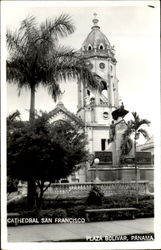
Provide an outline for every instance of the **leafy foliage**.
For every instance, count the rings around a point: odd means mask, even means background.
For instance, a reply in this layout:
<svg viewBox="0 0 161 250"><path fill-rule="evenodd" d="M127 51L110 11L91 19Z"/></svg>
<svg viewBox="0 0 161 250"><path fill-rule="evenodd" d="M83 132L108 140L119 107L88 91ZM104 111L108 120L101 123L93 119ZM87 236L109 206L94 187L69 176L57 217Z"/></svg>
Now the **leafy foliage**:
<svg viewBox="0 0 161 250"><path fill-rule="evenodd" d="M139 128L143 125L148 125L148 127L150 123L151 122L146 119L140 119L139 115L135 112L132 112L133 118L135 119L128 121L128 125L126 130L125 131L123 135L123 138L126 138L126 136L130 136L133 133L135 133L135 139L138 139L139 134L141 134L146 138L148 138L148 134L147 131L141 128Z"/></svg>
<svg viewBox="0 0 161 250"><path fill-rule="evenodd" d="M8 132L12 133L11 132L11 131L19 128L19 129L23 126L23 122L22 122L20 117L20 113L17 109L16 111L10 114L7 118L7 124Z"/></svg>
<svg viewBox="0 0 161 250"><path fill-rule="evenodd" d="M17 191L18 187L17 189L18 181L19 180L15 179L11 178L13 177L8 176L7 179L7 193L11 193Z"/></svg>
<svg viewBox="0 0 161 250"><path fill-rule="evenodd" d="M38 186L40 190L40 198L42 198L42 194L49 186L51 182L56 182L61 178L65 178L75 171L80 168L79 162L80 163L87 159L88 153L85 148L87 142L86 137L83 131L79 130L80 128L73 124L68 121L60 122L62 123L50 124L49 121L49 115L45 113L35 119L33 123L24 122L23 126L19 129L17 129L8 134L7 154L8 160L8 173L15 178L21 179L27 181L32 178ZM48 185L44 184L49 181Z"/></svg>
<svg viewBox="0 0 161 250"><path fill-rule="evenodd" d="M128 121L127 126L127 128L124 132L122 136L122 143L121 145L122 155L126 155L128 151L129 150L123 150L129 147L132 148L132 146L127 145L132 143L130 138L133 133L134 135L134 142L136 142L136 140L140 138L138 137L142 134L144 138L148 139L149 137L148 133L145 129L141 128L139 128L143 125L148 125L148 127L150 123L151 122L146 119L140 119L139 115L135 112L132 112L133 118L135 119ZM133 146L136 147L136 145Z"/></svg>
<svg viewBox="0 0 161 250"><path fill-rule="evenodd" d="M85 210L91 208L100 208L100 205L96 204L86 204L84 199L78 200L79 199L74 200L69 199L65 200L59 200L59 204L57 204L56 200L48 201L48 206L43 206L45 205L44 203L41 210L37 210L25 211L26 209L26 201L24 200L20 202L12 203L8 206L8 212L20 212L23 219L24 217L31 218L52 218L57 217L62 218L66 217L71 218L85 218ZM139 197L139 204L136 204L136 201L134 196L129 195L129 196L125 195L123 196L112 196L104 197L104 201L102 205L101 204L101 208L111 208L132 207L137 208L136 215L137 218L149 217L153 217L154 215L154 197L152 196L145 195ZM101 221L105 219L100 212L97 215L95 214L92 215L93 220L97 221ZM123 214L122 218L127 219ZM117 216L113 216L115 220L116 218L117 220Z"/></svg>

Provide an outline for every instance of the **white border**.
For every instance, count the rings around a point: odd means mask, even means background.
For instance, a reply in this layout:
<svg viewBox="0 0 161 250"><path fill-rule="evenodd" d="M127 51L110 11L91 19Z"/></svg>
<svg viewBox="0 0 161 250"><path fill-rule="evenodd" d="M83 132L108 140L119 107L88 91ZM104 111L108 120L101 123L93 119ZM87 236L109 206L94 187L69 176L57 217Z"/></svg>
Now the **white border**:
<svg viewBox="0 0 161 250"><path fill-rule="evenodd" d="M155 1L80 1L46 1L48 2L42 1L1 1L2 17L2 28L1 51L2 58L1 69L2 74L1 93L1 105L2 109L1 124L1 135L2 141L1 152L2 162L1 160L2 172L1 192L2 204L1 218L2 220L2 233L1 237L2 241L2 249L13 249L11 250L18 249L40 249L44 250L49 249L110 249L159 249L161 246L161 231L160 233L161 225L160 216L161 212L160 205L161 190L160 173L160 132L160 124L158 123L156 124L155 145L156 146L155 153L155 168L156 166L155 175L155 238L155 242L121 242L93 243L7 243L7 229L5 225L6 219L6 187L5 189L6 181L6 123L5 119L6 115L6 84L5 71L6 73L5 64L6 53L5 46L5 22L4 24L5 17L3 12L3 8L11 7L16 5L26 7L33 7L37 6L41 7L50 6L110 6L134 6L155 5L158 9L159 14L159 1L153 0ZM155 62L158 69L158 75L160 70L159 63L159 54ZM153 111L157 112L156 115L160 114L159 109L155 111L155 106ZM158 107L160 107L160 100L158 100ZM159 45L159 33L158 34L158 47ZM158 90L160 94L160 90L158 86ZM159 32L159 26L157 31ZM158 81L158 77L156 80Z"/></svg>

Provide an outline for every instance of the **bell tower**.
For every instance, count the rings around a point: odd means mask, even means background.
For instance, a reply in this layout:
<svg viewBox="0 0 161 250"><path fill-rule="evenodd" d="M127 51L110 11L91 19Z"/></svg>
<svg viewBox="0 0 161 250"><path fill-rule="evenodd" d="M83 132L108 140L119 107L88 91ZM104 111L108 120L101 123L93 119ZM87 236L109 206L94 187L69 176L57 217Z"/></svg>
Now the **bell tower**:
<svg viewBox="0 0 161 250"><path fill-rule="evenodd" d="M109 125L112 119L111 112L119 106L118 95L118 80L116 74L116 63L114 46L112 46L106 36L102 33L98 24L99 20L97 19L97 15L98 14L94 13L93 26L91 27L91 31L83 43L81 48L79 52L83 58L87 59L89 69L93 72L100 76L102 80L99 81L101 92L96 91L92 91L86 86L82 82L78 82L78 108L77 115L82 119L83 119L86 124L90 123L103 124Z"/></svg>

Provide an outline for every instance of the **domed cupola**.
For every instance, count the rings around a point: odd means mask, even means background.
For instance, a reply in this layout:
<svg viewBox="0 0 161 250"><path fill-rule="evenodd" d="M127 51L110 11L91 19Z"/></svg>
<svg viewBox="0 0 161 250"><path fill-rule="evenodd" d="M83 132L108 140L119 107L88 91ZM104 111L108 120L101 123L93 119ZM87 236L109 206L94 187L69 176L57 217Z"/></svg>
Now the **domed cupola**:
<svg viewBox="0 0 161 250"><path fill-rule="evenodd" d="M106 36L102 33L99 26L98 25L99 20L96 18L97 14L95 12L94 16L92 29L91 31L83 43L82 46L81 50L82 54L88 57L95 56L100 56L113 58L114 61L115 59L114 57L115 53L114 47L112 47Z"/></svg>

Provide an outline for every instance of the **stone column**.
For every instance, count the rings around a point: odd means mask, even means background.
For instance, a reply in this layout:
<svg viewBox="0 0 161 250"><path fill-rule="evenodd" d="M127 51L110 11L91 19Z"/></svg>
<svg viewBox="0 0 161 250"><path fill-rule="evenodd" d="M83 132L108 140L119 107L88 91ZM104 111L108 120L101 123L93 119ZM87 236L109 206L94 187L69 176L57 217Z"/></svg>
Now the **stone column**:
<svg viewBox="0 0 161 250"><path fill-rule="evenodd" d="M115 142L116 158L116 163L118 166L120 159L121 151L120 146L121 148L122 139L122 135L126 129L127 127L124 120L123 119L119 117L115 122Z"/></svg>

